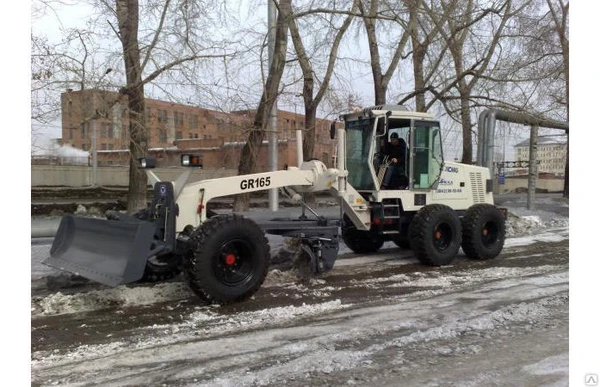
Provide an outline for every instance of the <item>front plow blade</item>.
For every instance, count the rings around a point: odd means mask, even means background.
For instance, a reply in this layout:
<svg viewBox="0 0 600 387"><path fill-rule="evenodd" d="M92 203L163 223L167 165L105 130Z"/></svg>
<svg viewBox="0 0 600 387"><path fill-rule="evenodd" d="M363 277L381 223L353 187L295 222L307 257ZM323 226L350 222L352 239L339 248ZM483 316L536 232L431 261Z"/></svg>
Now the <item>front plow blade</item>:
<svg viewBox="0 0 600 387"><path fill-rule="evenodd" d="M71 215L65 215L62 219L50 251L50 256L43 263L50 266L76 274L97 282L110 286L115 286L136 281L142 278L154 235L154 225L146 221L132 222L76 217Z"/></svg>

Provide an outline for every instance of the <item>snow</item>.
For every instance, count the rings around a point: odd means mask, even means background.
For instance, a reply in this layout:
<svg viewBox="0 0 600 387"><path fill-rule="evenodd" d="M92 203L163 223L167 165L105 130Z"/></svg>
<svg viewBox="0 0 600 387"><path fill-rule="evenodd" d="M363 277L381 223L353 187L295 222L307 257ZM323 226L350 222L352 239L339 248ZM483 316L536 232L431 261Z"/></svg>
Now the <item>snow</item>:
<svg viewBox="0 0 600 387"><path fill-rule="evenodd" d="M139 306L162 302L182 300L193 295L183 282L157 284L151 287L131 287L124 285L118 287L73 294L64 294L60 291L39 299L33 298L32 305L32 317L82 312L116 306L121 307ZM555 242L569 238L568 219L546 211L532 211L519 207L509 207L509 215L507 221L507 238L505 242L505 248L524 246L540 241ZM477 278L471 278L467 272L447 277L443 275L430 278L401 275L384 279L380 278L361 280L359 284L352 280L346 285L355 286L368 286L382 281L391 282L390 286L437 287L443 289L458 283L468 283L513 275L517 270L523 275L529 275L527 269L494 268L480 271ZM384 262L395 265L409 264L418 262L409 250L400 252L392 242L385 242L380 254L349 259L337 259L336 267ZM294 284L295 275L288 271L272 270L263 284L265 288L287 284L291 294L311 294L315 296L323 296L328 294L311 291L306 286ZM37 279L58 274L54 270L43 265L32 265L32 278ZM272 251L272 255L285 246L285 239L279 236L267 235ZM353 253L341 242L339 255ZM546 268L539 267L534 270L542 273ZM39 252L41 248L35 245L35 250ZM322 281L317 278L310 281ZM386 249L392 250L386 254Z"/></svg>
<svg viewBox="0 0 600 387"><path fill-rule="evenodd" d="M86 344L59 351L37 351L32 353L32 373L41 385L86 385L86 375L92 375L96 383L114 386L137 385L160 385L175 373L180 386L257 386L311 383L310 375L344 375L337 385L397 385L391 368L423 380L402 379L406 385L495 385L502 380L507 385L563 386L568 384L569 365L568 334L560 324L566 318L555 315L569 309L569 270L554 265L480 268L474 276L471 270L450 265L432 270L415 271L344 282L345 289L388 288L412 288L413 292L390 297L385 303L356 306L341 299L307 303L303 299L329 297L341 288L320 278L299 284L290 271L270 270L262 289L297 302L293 305L264 307L256 310L225 313L217 306L195 306L175 322L143 326L134 330L131 337L98 344ZM194 297L184 282L175 281L151 286L122 286L74 292L59 291L32 298L32 320L53 316L76 314L110 308L124 314L130 308L162 303L166 311L173 309L168 304ZM555 242L569 239L569 218L544 210L531 211L509 205L505 249L516 248L506 261L536 257L530 254L519 254L518 248L538 242ZM404 265L417 262L409 251L399 250L393 243L385 243L380 254L358 257L342 245L336 268L368 265ZM412 356L423 351L437 354L436 374L423 373L432 366L425 359L415 360ZM510 365L503 371L484 371L486 359L501 359ZM551 346L542 358L526 358L528 348L545 345ZM549 326L557 339L546 344L545 337L537 338L539 325ZM463 370L443 360L457 358L471 359L471 366ZM286 244L284 238L268 236L274 254ZM377 382L362 379L358 369L382 375ZM38 278L52 274L36 270ZM387 358L385 366L378 363L379 356ZM456 384L448 383L447 378L456 378ZM514 356L523 353L524 361Z"/></svg>

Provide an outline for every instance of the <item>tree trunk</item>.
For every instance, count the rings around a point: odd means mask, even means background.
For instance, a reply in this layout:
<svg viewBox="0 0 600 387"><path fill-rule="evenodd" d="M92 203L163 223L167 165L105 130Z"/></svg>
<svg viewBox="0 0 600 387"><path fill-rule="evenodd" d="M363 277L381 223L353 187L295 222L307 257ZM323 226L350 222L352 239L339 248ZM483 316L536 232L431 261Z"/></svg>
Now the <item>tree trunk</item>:
<svg viewBox="0 0 600 387"><path fill-rule="evenodd" d="M287 50L288 20L291 13L291 0L281 0L279 4L273 56L269 70L268 76L248 139L242 150L240 161L238 168L238 175L250 174L256 172L256 159L260 150L265 135L265 131L268 120L268 115L272 108L277 97L280 82L285 65L286 54ZM234 212L248 211L250 202L250 194L241 194L236 196L234 203Z"/></svg>
<svg viewBox="0 0 600 387"><path fill-rule="evenodd" d="M462 163L469 164L473 164L472 137L472 130L471 120L469 98L469 92L460 91L460 98L461 110L460 114L461 118L463 139L463 146Z"/></svg>
<svg viewBox="0 0 600 387"><path fill-rule="evenodd" d="M313 155L315 146L316 138L315 124L316 120L316 108L308 105L305 109L305 128L303 144L303 160L309 160L315 156Z"/></svg>
<svg viewBox="0 0 600 387"><path fill-rule="evenodd" d="M425 55L425 52L419 42L413 39L413 69L414 79L416 112L426 112L425 89L424 72L424 68L423 64Z"/></svg>
<svg viewBox="0 0 600 387"><path fill-rule="evenodd" d="M416 112L426 112L426 107L425 96L424 65L425 51L424 47L419 40L418 31L418 6L416 1L406 1L409 11L409 24L411 44L413 50L412 54L413 70Z"/></svg>
<svg viewBox="0 0 600 387"><path fill-rule="evenodd" d="M116 0L116 6L120 37L123 48L126 76L126 86L120 91L128 97L130 145L129 189L127 199L127 210L130 214L142 208L146 207L147 179L145 172L137 167L137 159L147 154L148 149L144 110L145 105L141 69L139 44L138 39L139 9L138 0Z"/></svg>

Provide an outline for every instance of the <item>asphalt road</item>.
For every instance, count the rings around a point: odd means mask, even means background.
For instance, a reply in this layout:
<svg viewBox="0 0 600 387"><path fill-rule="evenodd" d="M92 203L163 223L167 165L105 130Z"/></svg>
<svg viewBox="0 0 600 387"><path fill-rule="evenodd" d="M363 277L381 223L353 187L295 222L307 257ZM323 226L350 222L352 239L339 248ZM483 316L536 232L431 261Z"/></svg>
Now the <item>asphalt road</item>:
<svg viewBox="0 0 600 387"><path fill-rule="evenodd" d="M272 271L258 293L247 302L217 308L203 304L180 280L154 286L136 285L108 289L101 286L66 289L34 295L32 302L32 386L66 385L71 386L330 386L349 385L372 386L568 386L568 230L548 232L555 240L508 246L500 257L491 261L472 261L461 255L453 265L441 268L424 267L413 258L410 251L390 248L369 256L342 254L332 272L308 282L299 282L289 273Z"/></svg>

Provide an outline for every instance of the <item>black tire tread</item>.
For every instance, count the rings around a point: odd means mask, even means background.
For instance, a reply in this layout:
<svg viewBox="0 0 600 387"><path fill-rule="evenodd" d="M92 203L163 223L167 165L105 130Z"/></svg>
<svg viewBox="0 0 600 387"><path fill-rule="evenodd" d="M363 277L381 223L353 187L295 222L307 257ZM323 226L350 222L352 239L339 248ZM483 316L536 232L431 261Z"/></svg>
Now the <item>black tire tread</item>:
<svg viewBox="0 0 600 387"><path fill-rule="evenodd" d="M348 248L354 252L360 254L367 254L377 252L382 246L384 242L379 236L369 231L357 230L345 214L342 229L342 239Z"/></svg>
<svg viewBox="0 0 600 387"><path fill-rule="evenodd" d="M413 218L409 227L409 238L411 248L421 263L428 266L441 266L450 264L457 254L460 247L461 239L461 229L460 220L454 211L448 206L441 204L431 204L423 207L417 212ZM451 214L456 227L455 234L455 246L446 253L442 254L436 251L431 238L431 222L433 217L438 217L444 213Z"/></svg>
<svg viewBox="0 0 600 387"><path fill-rule="evenodd" d="M504 245L505 233L505 224L503 216L497 208L490 204L476 204L469 208L462 220L462 248L466 255L470 258L483 260L495 258L501 251ZM499 243L491 249L487 249L482 246L477 236L480 230L481 224L481 219L487 216L495 216L499 222ZM497 214L493 215L494 211Z"/></svg>
<svg viewBox="0 0 600 387"><path fill-rule="evenodd" d="M208 219L191 235L191 244L193 251L184 258L184 275L192 291L203 300L212 303L217 303L223 305L244 301L256 293L262 285L267 275L270 258L270 250L268 241L260 227L251 220L240 215L234 214L220 214ZM208 270L203 270L202 265L211 260L210 244L213 239L217 237L220 230L231 225L245 231L254 241L258 250L262 249L265 262L264 266L253 280L251 286L244 293L236 295L224 294L210 285L212 273Z"/></svg>

